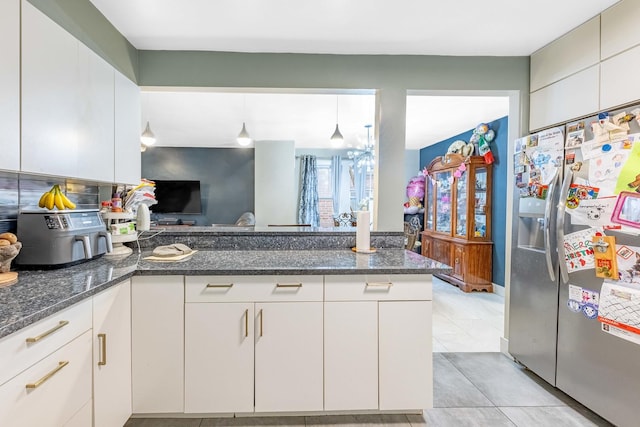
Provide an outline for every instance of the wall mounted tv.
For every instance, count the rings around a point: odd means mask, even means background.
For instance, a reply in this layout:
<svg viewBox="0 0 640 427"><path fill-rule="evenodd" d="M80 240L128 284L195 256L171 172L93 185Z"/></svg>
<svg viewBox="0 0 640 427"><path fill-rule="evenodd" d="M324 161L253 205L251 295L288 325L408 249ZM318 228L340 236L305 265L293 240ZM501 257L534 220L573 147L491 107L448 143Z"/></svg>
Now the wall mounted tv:
<svg viewBox="0 0 640 427"><path fill-rule="evenodd" d="M155 196L158 203L149 207L153 213L174 214L201 214L202 210L200 186L200 181L192 180L153 180L155 183Z"/></svg>

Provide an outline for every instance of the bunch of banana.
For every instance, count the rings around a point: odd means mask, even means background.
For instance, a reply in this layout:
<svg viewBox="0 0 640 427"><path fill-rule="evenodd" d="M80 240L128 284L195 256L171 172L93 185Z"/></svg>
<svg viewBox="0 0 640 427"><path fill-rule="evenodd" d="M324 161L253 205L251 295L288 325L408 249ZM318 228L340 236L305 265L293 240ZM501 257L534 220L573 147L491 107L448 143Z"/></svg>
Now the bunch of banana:
<svg viewBox="0 0 640 427"><path fill-rule="evenodd" d="M54 185L49 191L44 193L39 200L38 206L45 209L51 210L55 207L60 210L71 209L75 209L76 205L68 199L60 189L59 185Z"/></svg>

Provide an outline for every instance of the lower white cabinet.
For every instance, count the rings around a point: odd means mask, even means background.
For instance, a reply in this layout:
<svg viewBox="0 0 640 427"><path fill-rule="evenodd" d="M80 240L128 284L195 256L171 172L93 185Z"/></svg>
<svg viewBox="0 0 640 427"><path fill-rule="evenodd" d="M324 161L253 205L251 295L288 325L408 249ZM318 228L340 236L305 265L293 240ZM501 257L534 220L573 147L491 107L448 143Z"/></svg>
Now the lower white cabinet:
<svg viewBox="0 0 640 427"><path fill-rule="evenodd" d="M233 413L318 411L323 409L323 331L322 276L293 277L289 276L231 277L186 277L185 332L185 413Z"/></svg>
<svg viewBox="0 0 640 427"><path fill-rule="evenodd" d="M431 326L432 301L380 301L379 309L379 410L412 410L433 407L432 341Z"/></svg>
<svg viewBox="0 0 640 427"><path fill-rule="evenodd" d="M252 412L254 399L254 303L187 303L185 307L185 413L219 413Z"/></svg>
<svg viewBox="0 0 640 427"><path fill-rule="evenodd" d="M339 410L378 410L382 411L417 410L433 407L432 372L432 296L431 275L337 275L325 276L324 359L324 409L328 411Z"/></svg>
<svg viewBox="0 0 640 427"><path fill-rule="evenodd" d="M341 302L326 302L324 308L324 409L328 411L349 410L378 410L378 301Z"/></svg>
<svg viewBox="0 0 640 427"><path fill-rule="evenodd" d="M277 412L318 411L323 409L323 311L322 302L278 302L276 303L260 303L255 306L257 323L255 353L255 412Z"/></svg>
<svg viewBox="0 0 640 427"><path fill-rule="evenodd" d="M131 298L132 310L132 405L134 413L179 413L184 411L184 291L183 276L134 276L132 280Z"/></svg>
<svg viewBox="0 0 640 427"><path fill-rule="evenodd" d="M92 384L91 362L92 356L91 343L92 339L91 332L88 330L11 379L0 387L0 425L15 427L60 427L71 421L84 406L89 404L89 409L85 408L84 416L86 420L86 411L90 411L91 390ZM90 425L91 417L86 425Z"/></svg>
<svg viewBox="0 0 640 427"><path fill-rule="evenodd" d="M129 279L98 294L93 297L93 347L94 427L123 426L132 413L131 404L131 312L130 281Z"/></svg>

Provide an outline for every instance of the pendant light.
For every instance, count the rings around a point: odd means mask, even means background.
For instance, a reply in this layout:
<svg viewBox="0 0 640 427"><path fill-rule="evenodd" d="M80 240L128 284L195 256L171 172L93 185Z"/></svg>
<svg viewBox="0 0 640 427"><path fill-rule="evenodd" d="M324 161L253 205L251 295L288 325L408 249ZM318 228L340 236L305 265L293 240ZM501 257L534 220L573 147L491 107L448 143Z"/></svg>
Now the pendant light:
<svg viewBox="0 0 640 427"><path fill-rule="evenodd" d="M333 134L330 139L331 143L335 146L342 145L344 140L343 136L340 131L339 129L338 122L338 96L336 96L336 125L335 130Z"/></svg>
<svg viewBox="0 0 640 427"><path fill-rule="evenodd" d="M156 140L154 133L151 131L149 121L147 121L145 129L141 135L141 141L143 145L148 147L154 144L155 144Z"/></svg>
<svg viewBox="0 0 640 427"><path fill-rule="evenodd" d="M237 143L242 146L247 146L251 144L252 140L248 132L247 133L245 122L243 121L242 129L241 130L237 137ZM243 99L243 116L245 115L246 103L246 96L244 96Z"/></svg>

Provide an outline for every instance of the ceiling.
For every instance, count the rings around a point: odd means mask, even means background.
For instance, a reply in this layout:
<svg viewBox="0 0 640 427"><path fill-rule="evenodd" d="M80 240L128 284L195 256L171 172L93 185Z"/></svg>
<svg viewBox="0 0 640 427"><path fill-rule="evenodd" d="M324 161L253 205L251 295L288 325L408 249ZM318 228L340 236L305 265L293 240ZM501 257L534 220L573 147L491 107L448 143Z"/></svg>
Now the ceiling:
<svg viewBox="0 0 640 427"><path fill-rule="evenodd" d="M547 0L525 1L501 0L459 0L452 2L429 0L328 0L316 2L286 0L90 0L138 50L192 50L348 54L385 54L527 56L617 2L617 0ZM365 126L374 122L374 94L363 92L319 93L283 91L279 94L272 91L245 94L231 91L215 92L210 90L169 91L144 91L142 98L143 122L149 121L160 146L237 147L235 139L245 121L251 137L260 140L294 140L299 147L327 147L337 119L347 145L356 146L367 138ZM473 128L479 123L493 120L509 114L507 97L412 96L407 99L406 147L410 149L418 149Z"/></svg>

